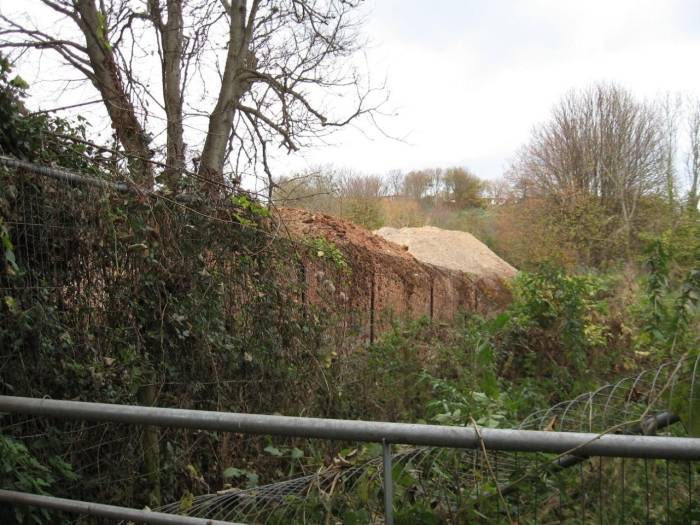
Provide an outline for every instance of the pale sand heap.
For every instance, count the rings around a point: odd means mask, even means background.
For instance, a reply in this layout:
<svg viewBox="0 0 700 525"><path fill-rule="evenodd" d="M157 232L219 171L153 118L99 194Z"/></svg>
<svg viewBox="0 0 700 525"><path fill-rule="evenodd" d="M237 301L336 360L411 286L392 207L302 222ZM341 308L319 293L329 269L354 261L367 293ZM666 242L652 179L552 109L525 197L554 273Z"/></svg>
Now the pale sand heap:
<svg viewBox="0 0 700 525"><path fill-rule="evenodd" d="M484 244L469 233L461 231L445 230L431 226L425 226L416 228L400 228L385 227L378 229L374 233L394 243L406 246L411 254L417 259L426 263L472 274L480 277L497 278L507 280L513 278L517 272L515 268L500 258Z"/></svg>

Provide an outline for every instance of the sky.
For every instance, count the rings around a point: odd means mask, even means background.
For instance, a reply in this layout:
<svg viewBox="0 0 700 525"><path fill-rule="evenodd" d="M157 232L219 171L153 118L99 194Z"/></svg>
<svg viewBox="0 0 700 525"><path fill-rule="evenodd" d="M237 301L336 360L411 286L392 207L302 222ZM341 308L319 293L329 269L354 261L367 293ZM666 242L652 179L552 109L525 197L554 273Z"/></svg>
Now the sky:
<svg viewBox="0 0 700 525"><path fill-rule="evenodd" d="M615 82L641 98L653 98L669 92L690 96L700 96L700 68L696 67L700 51L700 0L433 0L366 0L364 33L369 43L362 58L375 82L386 81L389 97L378 129L368 124L340 130L330 138L331 145L316 146L290 155L278 155L272 166L279 175L329 163L367 173L439 167L465 166L486 180L500 177L519 148L526 143L534 125L546 120L553 105L570 90L585 88L597 82ZM42 108L54 107L57 101L40 79L54 76L48 57L39 62L21 65L22 75L34 84L33 101ZM27 9L40 19L39 1L0 0L0 10ZM88 85L73 93L71 99L81 101L97 95Z"/></svg>
<svg viewBox="0 0 700 525"><path fill-rule="evenodd" d="M467 167L483 178L499 178L518 149L527 142L533 126L546 120L554 104L571 89L583 89L599 81L617 83L641 98L652 98L668 92L700 96L700 0L441 0L431 1L373 0L368 7L366 34L372 45L365 51L373 77L386 78L390 92L389 110L397 115L382 119L382 128L392 137L405 137L403 142L387 138L367 125L363 132L349 129L333 136L334 146L315 148L282 161L298 166L329 162L367 172L382 173L392 169L413 169L458 165Z"/></svg>

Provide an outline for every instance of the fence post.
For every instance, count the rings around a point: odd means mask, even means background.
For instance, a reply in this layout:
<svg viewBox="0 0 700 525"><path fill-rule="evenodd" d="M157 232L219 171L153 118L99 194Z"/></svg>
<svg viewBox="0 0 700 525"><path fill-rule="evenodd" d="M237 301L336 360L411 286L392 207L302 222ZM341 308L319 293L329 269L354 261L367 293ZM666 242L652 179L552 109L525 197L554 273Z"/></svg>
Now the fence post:
<svg viewBox="0 0 700 525"><path fill-rule="evenodd" d="M375 286L376 288L375 279L375 275L374 270L371 275L370 301L369 340L370 345L374 344L375 338Z"/></svg>
<svg viewBox="0 0 700 525"><path fill-rule="evenodd" d="M429 307L429 317L431 322L431 324L434 318L434 280L431 276L430 285Z"/></svg>
<svg viewBox="0 0 700 525"><path fill-rule="evenodd" d="M147 487L148 504L152 509L161 505L160 458L159 428L153 426L145 426L141 438L141 445L143 456L143 473ZM145 375L146 383L139 386L137 393L137 397L139 404L146 406L154 406L156 402L156 391L154 381L155 375L151 372Z"/></svg>
<svg viewBox="0 0 700 525"><path fill-rule="evenodd" d="M392 461L391 444L386 441L386 439L382 439L383 455L383 472L385 519L385 525L393 525L393 482Z"/></svg>

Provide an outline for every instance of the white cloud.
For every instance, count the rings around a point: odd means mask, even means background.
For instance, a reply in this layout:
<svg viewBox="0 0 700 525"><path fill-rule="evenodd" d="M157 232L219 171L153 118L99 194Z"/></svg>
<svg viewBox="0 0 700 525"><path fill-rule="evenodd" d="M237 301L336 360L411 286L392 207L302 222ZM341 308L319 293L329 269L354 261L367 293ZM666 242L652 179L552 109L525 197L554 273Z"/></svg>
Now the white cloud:
<svg viewBox="0 0 700 525"><path fill-rule="evenodd" d="M483 169L482 176L497 177L517 148L526 141L533 125L546 119L551 106L571 88L583 88L597 81L613 81L646 98L668 91L697 92L700 72L692 65L700 50L700 42L686 19L699 11L692 1L630 0L591 0L584 2L565 0L434 2L406 2L375 0L367 29L374 46L368 51L375 76L388 70L393 105L399 107L399 115L386 124L392 135L408 134L408 144L398 144L370 131L373 141L354 131L342 131L332 139L338 145L304 153L305 162L333 162L368 171L383 171L396 167L408 169L431 165L466 164ZM285 166L297 167L301 160L285 159Z"/></svg>
<svg viewBox="0 0 700 525"><path fill-rule="evenodd" d="M598 81L613 81L646 98L668 91L699 95L700 71L694 64L700 53L699 31L696 22L700 17L700 3L696 0L497 0L442 0L433 2L401 0L373 0L369 3L366 31L372 44L366 54L374 80L380 80L387 74L391 98L388 108L396 108L398 116L380 119L384 128L391 136L406 137L406 143L396 142L365 126L366 134L349 127L330 138L334 146L322 146L290 156L279 154L275 166L281 173L314 164L331 162L370 172L460 164L472 167L479 175L491 178L499 176L516 149L527 140L532 126L546 119L552 105L571 88L582 88ZM97 97L89 85L57 102L59 83L46 83L33 90L33 104L46 108ZM69 70L58 68L55 58L46 55L40 64L23 64L21 73L30 81L48 76L52 79L71 75ZM11 7L16 10L27 9L36 20L45 20L47 10L38 10L39 1ZM110 132L107 124L94 117L97 130ZM1 1L6 12L10 2Z"/></svg>

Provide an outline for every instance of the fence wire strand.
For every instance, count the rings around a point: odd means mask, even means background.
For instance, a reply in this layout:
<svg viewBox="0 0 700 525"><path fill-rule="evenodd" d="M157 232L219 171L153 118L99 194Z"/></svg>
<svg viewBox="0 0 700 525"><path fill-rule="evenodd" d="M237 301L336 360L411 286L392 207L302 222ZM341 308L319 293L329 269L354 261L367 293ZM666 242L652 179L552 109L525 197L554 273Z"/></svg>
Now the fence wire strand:
<svg viewBox="0 0 700 525"><path fill-rule="evenodd" d="M691 462L566 457L481 450L453 450L424 447L397 447L392 459L396 506L434 514L440 522L595 523L689 523L698 519L699 465ZM28 186L16 188L18 214L5 223L12 228L19 258L30 262L20 283L0 277L0 289L37 294L50 293L67 308L77 307L86 296L91 307L83 319L88 323L109 315L102 307L111 284L138 271L129 252L109 249L114 240L95 236L95 224L116 211L110 200L130 186L117 179L94 185L76 177L41 175L41 194ZM305 471L282 481L247 487L234 478L240 486L212 490L193 472L187 480L192 492L156 510L196 517L252 523L377 523L382 521L383 462L378 452L359 447L350 460L340 455L316 472ZM682 436L692 424L692 409L687 420L667 425L656 416L677 411L679 400L687 406L700 402L700 357L693 357L639 373L530 414L517 428L558 432L614 432ZM63 458L76 464L84 479L91 479L94 487L69 487L97 494L117 496L136 491L147 474L126 475L138 471L142 458L136 449L144 430L112 424L83 424L43 421L33 417L1 416L0 430L22 440L53 440L71 444ZM190 454L220 437L170 429L159 432L159 445L165 450L175 442L182 457L178 472L172 466L159 472L166 480L181 476ZM163 380L155 383L174 398L186 392L188 401L205 405L209 386L228 388L228 378L187 383ZM210 263L221 271L229 271L228 253L209 253ZM188 204L166 198L173 214L196 213ZM241 302L239 282L231 282L229 306L232 310ZM183 227L181 240L198 234ZM79 341L85 347L99 347L99 341ZM230 465L233 458L217 456L222 465ZM31 377L31 363L26 363L26 376Z"/></svg>
<svg viewBox="0 0 700 525"><path fill-rule="evenodd" d="M614 458L574 458L569 469L567 461L553 462L549 455L497 452L482 450L451 450L421 447L405 448L393 455L393 478L396 485L404 489L397 492L398 508L402 502L414 504L417 498L426 497L435 513L450 523L460 523L464 516L481 517L487 522L547 523L553 521L571 523L629 523L646 522L687 523L698 512L692 502L693 492L700 489L696 482L698 465L692 462ZM316 473L248 489L234 489L195 497L191 507L183 509L181 501L169 504L158 510L202 517L257 523L325 523L329 516L344 516L348 509L361 509L369 524L382 517L381 500L382 459L378 456L370 460L344 468L332 465ZM672 397L657 396L666 382L691 385L697 357L678 368L678 363L669 363L620 380L532 414L523 420L518 428L535 430L604 432L615 424L618 433L639 433L674 436L685 435L685 426L673 419L674 424L651 424L651 419L635 420L644 414L667 414ZM373 487L373 497L368 497L367 484ZM633 478L636 482L630 487L628 479Z"/></svg>

